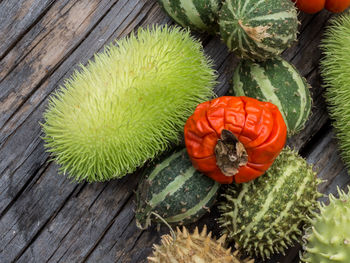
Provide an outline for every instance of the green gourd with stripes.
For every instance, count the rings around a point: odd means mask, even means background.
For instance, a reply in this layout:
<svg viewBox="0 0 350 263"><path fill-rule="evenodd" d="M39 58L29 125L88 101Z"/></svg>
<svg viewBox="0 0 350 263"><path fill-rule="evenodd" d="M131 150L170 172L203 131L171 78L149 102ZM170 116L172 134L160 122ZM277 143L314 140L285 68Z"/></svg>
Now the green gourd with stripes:
<svg viewBox="0 0 350 263"><path fill-rule="evenodd" d="M296 153L286 147L277 158L266 174L249 183L229 186L224 195L226 201L219 205L221 215L219 222L223 230L223 234L227 234L230 241L234 240L242 250L253 256L261 257L264 259L268 258L275 253L283 253L295 241L300 242L300 236L303 234L300 228L307 220L307 219L317 207L317 198L321 196L317 191L317 186L320 182L312 168L307 162Z"/></svg>
<svg viewBox="0 0 350 263"><path fill-rule="evenodd" d="M193 30L202 32L206 31L214 34L220 30L217 23L218 15L220 7L221 0L158 0L159 3L163 8L167 14L179 24L185 27L189 27Z"/></svg>
<svg viewBox="0 0 350 263"><path fill-rule="evenodd" d="M202 174L193 167L185 149L182 150L174 153L152 168L148 169L144 172L144 176L137 189L137 205L136 214L137 226L140 228L147 228L153 222L161 222L158 215L168 223L173 224L180 225L194 222L204 215L214 203L220 186L217 182Z"/></svg>
<svg viewBox="0 0 350 263"><path fill-rule="evenodd" d="M298 27L297 11L292 1L280 0L225 0L221 9L219 17L220 33L223 40L227 45L229 49L242 58L262 61L280 54L296 40Z"/></svg>
<svg viewBox="0 0 350 263"><path fill-rule="evenodd" d="M309 90L310 87L306 81L291 64L279 57L259 63L255 63L247 60L241 62L235 70L233 78L233 91L236 96L246 96L255 98L262 101L267 101L276 105L281 112L287 126L289 136L296 134L304 128L305 124L309 117L311 112L312 101Z"/></svg>

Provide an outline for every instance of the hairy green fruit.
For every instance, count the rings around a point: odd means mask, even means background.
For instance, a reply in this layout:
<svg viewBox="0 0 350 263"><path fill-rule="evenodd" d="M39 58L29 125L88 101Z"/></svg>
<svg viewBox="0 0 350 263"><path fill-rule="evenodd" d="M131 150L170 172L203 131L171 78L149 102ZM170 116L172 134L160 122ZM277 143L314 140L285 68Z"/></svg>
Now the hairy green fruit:
<svg viewBox="0 0 350 263"><path fill-rule="evenodd" d="M329 263L333 262L346 263L350 262L350 193L346 194L346 193L338 189L339 199L337 199L332 195L329 196L330 201L329 205L319 204L320 214L315 214L313 219L311 219L311 227L306 232L304 239L306 243L304 246L305 253L301 258L303 262L314 263ZM350 191L350 187L348 187L348 191Z"/></svg>
<svg viewBox="0 0 350 263"><path fill-rule="evenodd" d="M215 81L215 73L208 58L204 55L200 42L192 38L188 32L181 29L155 26L151 29L140 29L128 37L108 46L104 52L95 55L94 60L83 66L50 99L48 108L44 114L45 122L43 126L46 146L61 167L61 171L68 174L77 180L100 181L121 177L131 172L166 149L170 144L178 141L185 122L192 113L197 104L210 98L213 94L212 88Z"/></svg>
<svg viewBox="0 0 350 263"><path fill-rule="evenodd" d="M269 101L279 108L287 126L289 136L296 134L304 128L305 124L309 117L311 111L312 99L309 90L309 86L305 79L301 77L295 67L280 57L277 57L260 63L256 63L249 60L243 60L236 69L233 78L233 91L236 96L246 96L255 98L262 101Z"/></svg>
<svg viewBox="0 0 350 263"><path fill-rule="evenodd" d="M331 24L325 32L325 37L322 41L321 48L323 51L324 56L321 62L321 74L327 87L325 94L330 116L334 120L332 123L335 128L336 134L339 141L339 146L342 151L342 157L348 168L350 167L350 134L349 130L350 116L350 37L350 13L345 14L332 20Z"/></svg>
<svg viewBox="0 0 350 263"><path fill-rule="evenodd" d="M227 199L219 207L221 214L219 221L223 229L223 233L228 235L228 238L235 241L241 249L252 255L258 256L264 258L269 258L271 254L278 253L284 253L285 249L295 241L299 241L299 238L302 234L300 227L307 221L307 217L314 211L317 206L317 199L320 195L316 189L319 182L310 165L296 153L286 147L277 158L269 170L262 176L251 182L243 184L230 186L224 196Z"/></svg>
<svg viewBox="0 0 350 263"><path fill-rule="evenodd" d="M211 237L211 232L207 233L207 228L205 224L202 231L200 234L196 226L194 233L190 234L184 226L182 232L177 226L177 233L172 236L168 235L162 235L161 245L153 245L153 254L148 259L149 263L223 263L254 263L254 260L248 259L240 259L240 253L236 250L232 255L230 247L229 249L224 248L224 244L227 236L223 236L217 240Z"/></svg>
<svg viewBox="0 0 350 263"><path fill-rule="evenodd" d="M222 39L235 54L242 58L262 61L276 56L280 54L296 40L297 34L298 21L296 8L291 1L281 0L225 0L221 9L219 18L220 32Z"/></svg>
<svg viewBox="0 0 350 263"><path fill-rule="evenodd" d="M189 27L196 31L206 31L210 33L216 33L219 29L217 22L219 10L221 4L221 0L158 0L158 1L168 15L176 21L176 22L184 27Z"/></svg>
<svg viewBox="0 0 350 263"><path fill-rule="evenodd" d="M215 202L220 184L199 172L193 167L192 163L187 154L186 148L182 150L174 153L166 158L155 166L145 171L143 180L140 183L137 190L137 200L136 219L138 228L145 228L151 225L151 222L161 222L160 218L170 224L180 225L195 222L206 213Z"/></svg>

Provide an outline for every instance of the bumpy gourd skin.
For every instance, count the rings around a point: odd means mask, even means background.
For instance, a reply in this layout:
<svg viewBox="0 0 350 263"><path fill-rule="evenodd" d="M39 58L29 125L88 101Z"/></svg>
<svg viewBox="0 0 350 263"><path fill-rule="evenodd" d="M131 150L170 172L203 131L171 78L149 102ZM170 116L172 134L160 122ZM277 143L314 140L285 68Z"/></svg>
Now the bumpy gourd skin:
<svg viewBox="0 0 350 263"><path fill-rule="evenodd" d="M197 104L210 98L213 94L212 88L216 77L210 61L204 54L200 42L192 38L188 31L177 28L154 26L153 28L141 29L116 43L108 46L104 52L95 55L94 60L83 66L51 97L48 108L44 114L45 122L43 126L45 145L55 161L61 166L61 171L79 181L84 180L91 182L119 178L131 172L166 149L173 143L178 141L185 122Z"/></svg>
<svg viewBox="0 0 350 263"><path fill-rule="evenodd" d="M187 121L184 130L185 141L187 150L194 166L199 170L220 183L231 183L234 181L237 183L248 182L263 174L271 165L282 149L285 144L287 131L286 125L280 112L276 106L268 102L261 102L255 99L244 96L240 97L224 96L198 105L195 111ZM230 130L243 145L248 155L248 163L238 169L238 173L233 176L227 176L223 174L217 164L215 153L215 147L223 129Z"/></svg>
<svg viewBox="0 0 350 263"><path fill-rule="evenodd" d="M230 241L235 241L241 250L252 256L257 256L264 259L268 258L275 253L284 253L287 248L300 240L302 234L301 227L308 222L308 218L317 208L317 199L322 195L317 190L317 186L320 182L312 168L305 160L296 153L285 147L276 159L274 163L264 175L250 182L243 184L233 184L228 187L224 195L225 199L219 206L220 214L219 222L223 230L223 234L227 234Z"/></svg>
<svg viewBox="0 0 350 263"><path fill-rule="evenodd" d="M298 23L297 12L293 3L288 0L244 0L224 0L219 14L220 36L231 51L241 58L259 61L263 61L267 59L272 58L280 54L287 48L297 39Z"/></svg>
<svg viewBox="0 0 350 263"><path fill-rule="evenodd" d="M159 263L233 263L254 263L254 260L248 258L244 259L240 259L239 253L236 249L235 253L231 253L231 249L224 248L226 236L223 236L217 240L211 237L211 232L207 233L207 228L205 224L202 231L200 234L196 226L194 233L190 234L184 226L182 231L177 227L176 239L169 235L162 236L161 245L153 245L154 250L152 255L148 258L148 262Z"/></svg>
<svg viewBox="0 0 350 263"><path fill-rule="evenodd" d="M305 253L301 256L302 261L310 263L329 263L333 262L346 263L350 263L350 195L338 189L339 199L337 199L332 195L330 195L330 204L326 206L325 204L320 205L320 214L315 214L314 218L310 220L312 226L306 232L304 239L306 243L304 246ZM349 186L348 191L350 190Z"/></svg>

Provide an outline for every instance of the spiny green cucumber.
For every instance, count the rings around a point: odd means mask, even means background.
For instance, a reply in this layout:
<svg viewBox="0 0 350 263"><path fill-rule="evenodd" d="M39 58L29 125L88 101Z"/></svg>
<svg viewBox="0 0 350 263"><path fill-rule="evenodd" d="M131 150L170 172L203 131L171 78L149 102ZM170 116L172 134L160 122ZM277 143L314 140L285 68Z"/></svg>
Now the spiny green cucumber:
<svg viewBox="0 0 350 263"><path fill-rule="evenodd" d="M45 122L43 126L45 145L55 161L61 166L60 171L79 181L85 180L91 182L119 178L131 172L169 147L169 145L179 140L185 122L197 105L213 96L212 88L216 78L211 62L204 54L200 42L191 37L188 31L177 28L154 26L152 28L140 29L129 36L107 46L104 52L95 55L94 59L73 74L58 91L51 96L48 107L44 115Z"/></svg>

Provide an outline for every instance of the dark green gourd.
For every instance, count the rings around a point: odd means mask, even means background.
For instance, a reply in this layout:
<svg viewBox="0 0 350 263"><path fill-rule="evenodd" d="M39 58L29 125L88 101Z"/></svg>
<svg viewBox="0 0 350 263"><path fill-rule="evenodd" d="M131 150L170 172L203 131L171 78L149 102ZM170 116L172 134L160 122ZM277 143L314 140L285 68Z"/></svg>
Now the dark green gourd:
<svg viewBox="0 0 350 263"><path fill-rule="evenodd" d="M280 54L296 40L298 24L297 13L296 9L292 1L280 0L225 0L221 9L219 18L220 34L223 40L227 45L229 49L236 53L239 57L249 59L262 61Z"/></svg>
<svg viewBox="0 0 350 263"><path fill-rule="evenodd" d="M193 30L198 31L206 31L210 33L215 33L219 31L219 27L217 23L221 0L158 0L158 1L168 15L178 23L184 27L189 27Z"/></svg>
<svg viewBox="0 0 350 263"><path fill-rule="evenodd" d="M185 149L174 153L152 168L146 170L144 176L137 189L137 201L136 218L138 227L145 228L149 226L152 222L161 222L159 217L163 218L167 223L180 225L194 222L204 215L214 203L220 186L217 182L202 174L193 167Z"/></svg>
<svg viewBox="0 0 350 263"><path fill-rule="evenodd" d="M246 96L255 98L262 101L268 101L276 105L281 112L287 126L289 136L296 134L304 128L306 122L310 116L312 101L309 90L309 86L305 79L298 72L295 67L280 57L278 57L259 63L248 60L243 60L238 66L235 71L233 79L233 91L236 96Z"/></svg>
<svg viewBox="0 0 350 263"><path fill-rule="evenodd" d="M321 180L316 179L316 174L303 158L286 147L277 158L269 170L262 176L251 182L243 184L229 186L224 196L226 200L219 207L221 214L219 221L223 229L223 233L228 235L229 240L234 240L242 251L244 251L253 256L268 258L275 253L283 253L295 241L299 241L302 234L300 227L309 220L307 219L317 207L317 199L320 195L317 191L317 186Z"/></svg>

